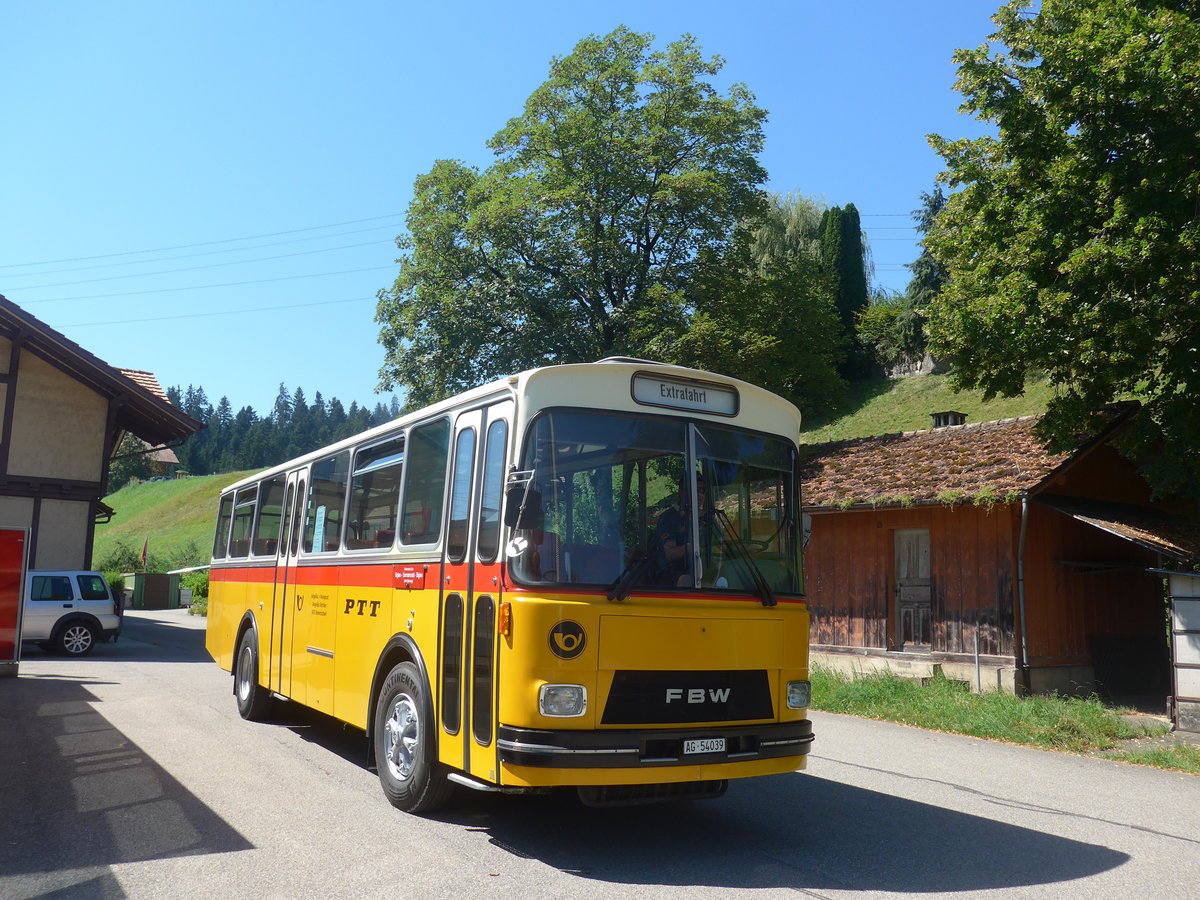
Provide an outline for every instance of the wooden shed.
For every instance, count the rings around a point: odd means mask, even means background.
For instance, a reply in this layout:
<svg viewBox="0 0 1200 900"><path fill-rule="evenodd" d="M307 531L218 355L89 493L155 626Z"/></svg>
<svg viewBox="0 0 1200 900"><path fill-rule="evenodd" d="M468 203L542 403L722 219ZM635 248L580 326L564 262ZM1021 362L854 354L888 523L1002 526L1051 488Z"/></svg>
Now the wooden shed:
<svg viewBox="0 0 1200 900"><path fill-rule="evenodd" d="M886 668L924 677L938 672L976 687L1020 691L1101 692L1112 697L1164 708L1169 690L1166 609L1161 576L1148 572L1168 561L1200 557L1200 526L1151 501L1148 485L1110 443L1137 408L1131 404L1106 411L1107 427L1071 452L1049 453L1035 434L1036 416L808 446L803 471L804 503L813 525L805 560L814 660L842 669Z"/></svg>

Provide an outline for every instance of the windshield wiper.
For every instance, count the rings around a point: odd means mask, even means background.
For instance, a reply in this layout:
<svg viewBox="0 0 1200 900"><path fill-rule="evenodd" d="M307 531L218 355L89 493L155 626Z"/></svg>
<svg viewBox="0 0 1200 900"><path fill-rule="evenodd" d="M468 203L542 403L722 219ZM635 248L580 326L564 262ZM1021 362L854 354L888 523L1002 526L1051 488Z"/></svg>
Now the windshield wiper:
<svg viewBox="0 0 1200 900"><path fill-rule="evenodd" d="M609 589L606 596L609 601L621 602L630 595L632 585L641 575L649 563L649 557L643 556L630 562Z"/></svg>
<svg viewBox="0 0 1200 900"><path fill-rule="evenodd" d="M749 550L739 536L724 510L714 508L713 515L721 524L726 535L718 533L724 548L734 556L739 557L746 565L751 578L754 582L759 596L764 607L774 607L777 603L769 584L754 560Z"/></svg>

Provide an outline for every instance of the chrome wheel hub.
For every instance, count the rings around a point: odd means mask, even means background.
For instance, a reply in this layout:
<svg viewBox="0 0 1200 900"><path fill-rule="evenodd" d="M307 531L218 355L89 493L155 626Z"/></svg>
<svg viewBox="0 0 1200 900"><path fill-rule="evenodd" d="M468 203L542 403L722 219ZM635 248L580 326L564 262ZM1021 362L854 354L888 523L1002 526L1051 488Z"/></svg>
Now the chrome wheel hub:
<svg viewBox="0 0 1200 900"><path fill-rule="evenodd" d="M245 701L250 697L256 675L252 672L254 656L249 646L244 646L240 655L237 672L237 693L240 700Z"/></svg>
<svg viewBox="0 0 1200 900"><path fill-rule="evenodd" d="M64 632L62 642L67 653L78 654L85 652L92 644L92 634L88 628L80 625L70 627Z"/></svg>
<svg viewBox="0 0 1200 900"><path fill-rule="evenodd" d="M384 747L386 763L392 776L398 780L407 780L411 775L415 764L420 728L419 715L412 697L406 694L398 696L384 725Z"/></svg>

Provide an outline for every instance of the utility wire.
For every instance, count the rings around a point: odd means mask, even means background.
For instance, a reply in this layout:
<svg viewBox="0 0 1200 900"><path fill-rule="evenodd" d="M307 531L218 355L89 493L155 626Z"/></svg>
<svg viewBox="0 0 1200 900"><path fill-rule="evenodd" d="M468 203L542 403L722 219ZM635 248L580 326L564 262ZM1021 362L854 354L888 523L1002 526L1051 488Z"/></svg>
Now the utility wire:
<svg viewBox="0 0 1200 900"><path fill-rule="evenodd" d="M161 252L231 243L248 240L302 233L317 230L393 218L403 215L401 212L386 215L371 217L298 229L259 234L241 237L139 250L72 258L65 258L35 262L0 265L0 269L15 268L38 265L54 265L62 263L107 259L133 255Z"/></svg>
<svg viewBox="0 0 1200 900"><path fill-rule="evenodd" d="M133 260L76 267L65 269L58 269L24 273L13 277L34 277L134 265L141 265L148 262L157 263L214 255L275 247L304 242L364 233L386 229L391 230L392 226L385 225L321 235L247 246L205 251L168 257L161 257L151 260Z"/></svg>
<svg viewBox="0 0 1200 900"><path fill-rule="evenodd" d="M110 325L138 324L146 322L153 322L232 315L269 311L274 311L357 302L377 299L373 297L357 297L336 300L232 310L216 311L168 316L119 320L110 320L95 322L78 323L60 327L67 328L77 328Z"/></svg>
<svg viewBox="0 0 1200 900"><path fill-rule="evenodd" d="M333 251L338 250L380 245L379 240L361 243L324 248L319 248L267 257L211 263L187 267L138 273L132 273L72 281L20 287L19 290L32 290L75 285L179 273L221 267L270 261Z"/></svg>
<svg viewBox="0 0 1200 900"><path fill-rule="evenodd" d="M230 287L346 274L385 269L395 271L395 265L377 266L331 272L315 273L238 282L176 287L139 291L42 299L36 300L22 301L21 306L34 304L131 296Z"/></svg>

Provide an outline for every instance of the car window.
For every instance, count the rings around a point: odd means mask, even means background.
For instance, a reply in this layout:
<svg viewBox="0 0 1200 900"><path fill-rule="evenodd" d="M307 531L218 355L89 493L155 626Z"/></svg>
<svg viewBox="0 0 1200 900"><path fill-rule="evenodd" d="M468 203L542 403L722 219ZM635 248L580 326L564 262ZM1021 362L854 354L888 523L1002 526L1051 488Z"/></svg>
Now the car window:
<svg viewBox="0 0 1200 900"><path fill-rule="evenodd" d="M36 601L72 601L73 595L70 580L68 576L34 576L31 597Z"/></svg>
<svg viewBox="0 0 1200 900"><path fill-rule="evenodd" d="M92 601L109 599L107 584L103 577L96 575L78 575L78 580L82 599Z"/></svg>

